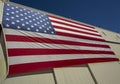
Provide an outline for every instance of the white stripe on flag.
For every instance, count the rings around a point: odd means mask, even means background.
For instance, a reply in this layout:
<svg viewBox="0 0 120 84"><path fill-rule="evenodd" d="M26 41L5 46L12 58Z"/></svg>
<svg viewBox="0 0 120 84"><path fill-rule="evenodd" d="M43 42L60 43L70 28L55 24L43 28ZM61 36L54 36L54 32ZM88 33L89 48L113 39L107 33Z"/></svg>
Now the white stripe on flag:
<svg viewBox="0 0 120 84"><path fill-rule="evenodd" d="M93 29L86 26L80 25L70 22L62 20L55 18L49 16L50 19L53 20L65 23L76 26L83 28L92 30L96 30L97 29ZM61 17L60 16L60 18L61 18Z"/></svg>
<svg viewBox="0 0 120 84"><path fill-rule="evenodd" d="M102 37L93 35L83 34L85 33L80 33L72 31L60 29L55 28L56 31L66 33L77 35L85 36L90 37L96 38L103 39Z"/></svg>
<svg viewBox="0 0 120 84"><path fill-rule="evenodd" d="M4 32L6 32L6 35L14 35L27 36L35 37L44 38L54 39L59 40L71 41L76 42L90 43L93 44L101 44L106 45L106 42L95 41L91 40L82 39L78 38L80 39L76 38L70 37L55 35L52 35L40 33L35 32L37 33L26 31L17 30L4 28Z"/></svg>
<svg viewBox="0 0 120 84"><path fill-rule="evenodd" d="M52 21L52 25L59 26L64 28L65 27L67 29L71 29L81 31L83 31L87 33L95 34L100 35L99 33L90 31L83 29L78 28L66 25L53 22Z"/></svg>
<svg viewBox="0 0 120 84"><path fill-rule="evenodd" d="M37 48L35 49L39 48L43 49L42 48L46 49L44 48L49 49L68 49L81 50L90 50L103 51L111 51L111 49L110 48L106 48L94 47L81 46L73 45L57 44L53 44L43 43L29 42L9 42L8 40L7 44L9 49L20 48L30 48L34 49Z"/></svg>
<svg viewBox="0 0 120 84"><path fill-rule="evenodd" d="M29 63L44 62L53 61L66 60L66 59L69 60L74 59L78 59L93 58L117 58L113 55L109 55L103 54L97 55L99 54L88 54L90 55L82 54L70 54L72 55L68 54L64 54L66 55L35 55L21 56L13 56L9 57L10 66L11 65L20 64Z"/></svg>

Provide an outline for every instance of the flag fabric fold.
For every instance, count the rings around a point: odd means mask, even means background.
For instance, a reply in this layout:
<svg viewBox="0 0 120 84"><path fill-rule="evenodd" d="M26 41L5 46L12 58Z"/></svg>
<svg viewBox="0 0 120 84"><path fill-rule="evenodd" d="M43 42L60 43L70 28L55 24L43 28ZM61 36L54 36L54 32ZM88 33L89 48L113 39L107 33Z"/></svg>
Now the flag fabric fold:
<svg viewBox="0 0 120 84"><path fill-rule="evenodd" d="M70 65L83 64L98 62L117 61L118 59L102 37L101 36L94 27L78 22L74 21L58 16L51 14L42 13L38 11L30 10L26 8L19 7L11 4L5 3L4 6L3 16L3 20L2 23L6 41L6 45L8 53L9 67L9 75L11 75L29 72L58 67L62 67Z"/></svg>

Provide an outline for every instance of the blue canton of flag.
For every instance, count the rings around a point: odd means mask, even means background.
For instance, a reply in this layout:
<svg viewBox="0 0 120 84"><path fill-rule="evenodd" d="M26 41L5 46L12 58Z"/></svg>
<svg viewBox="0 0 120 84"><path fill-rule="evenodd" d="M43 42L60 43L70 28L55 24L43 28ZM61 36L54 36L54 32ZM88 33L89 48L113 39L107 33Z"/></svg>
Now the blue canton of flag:
<svg viewBox="0 0 120 84"><path fill-rule="evenodd" d="M47 15L39 12L37 12L30 10L15 6L9 4L5 4L4 8L3 23L3 27L7 28L11 28L16 29L29 31L36 32L44 33L49 34L55 34L55 32L53 28Z"/></svg>

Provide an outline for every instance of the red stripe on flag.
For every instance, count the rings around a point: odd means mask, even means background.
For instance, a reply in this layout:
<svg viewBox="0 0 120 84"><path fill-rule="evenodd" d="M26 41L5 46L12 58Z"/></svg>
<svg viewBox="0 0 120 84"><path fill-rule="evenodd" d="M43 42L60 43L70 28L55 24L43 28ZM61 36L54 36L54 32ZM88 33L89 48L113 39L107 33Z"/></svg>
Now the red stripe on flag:
<svg viewBox="0 0 120 84"><path fill-rule="evenodd" d="M99 33L95 30L93 30L82 28L84 27L77 26L70 24L65 23L53 20L50 19L51 22L56 22L54 23L62 24L73 27L80 29L91 31L97 33Z"/></svg>
<svg viewBox="0 0 120 84"><path fill-rule="evenodd" d="M108 45L96 44L87 43L79 42L70 41L62 40L51 39L45 38L32 37L28 36L24 36L10 35L6 35L6 40L9 41L22 42L33 42L44 43L57 44L61 44L72 45L85 46L97 47L106 48L110 48ZM18 38L19 38L19 39L18 40Z"/></svg>
<svg viewBox="0 0 120 84"><path fill-rule="evenodd" d="M63 27L53 25L54 28L57 29L55 28L60 29L67 30L79 33L90 34L88 35L100 36L100 37L102 36L97 34L86 32L75 30L68 28L70 29Z"/></svg>
<svg viewBox="0 0 120 84"><path fill-rule="evenodd" d="M27 55L25 56L30 55L44 55L57 54L109 54L113 55L115 54L111 51L102 51L88 50L78 50L68 49L70 50L66 49L40 49L36 48L38 49L34 48L33 49L25 48L19 48L21 49L18 48L16 49L8 49L8 52L9 56L18 56Z"/></svg>
<svg viewBox="0 0 120 84"><path fill-rule="evenodd" d="M21 74L22 72L22 74L25 73L36 71L42 70L49 69L57 67L63 67L63 65L66 66L74 65L85 64L90 63L101 62L114 61L118 61L118 59L116 58L87 58L85 59L81 59L69 60L55 61L44 62L30 63L25 64L11 65L9 67L9 75Z"/></svg>
<svg viewBox="0 0 120 84"><path fill-rule="evenodd" d="M73 21L61 18L61 17L50 15L52 14L48 14L49 17L58 18L56 19L64 20L64 21L73 23L84 26L88 27L92 29L96 29L93 27L88 25L82 24L78 22Z"/></svg>
<svg viewBox="0 0 120 84"><path fill-rule="evenodd" d="M71 37L84 39L89 40L99 41L104 42L106 41L103 39L102 39L91 37L79 35L72 34L60 32L57 31L57 33L56 31L57 35L66 36Z"/></svg>

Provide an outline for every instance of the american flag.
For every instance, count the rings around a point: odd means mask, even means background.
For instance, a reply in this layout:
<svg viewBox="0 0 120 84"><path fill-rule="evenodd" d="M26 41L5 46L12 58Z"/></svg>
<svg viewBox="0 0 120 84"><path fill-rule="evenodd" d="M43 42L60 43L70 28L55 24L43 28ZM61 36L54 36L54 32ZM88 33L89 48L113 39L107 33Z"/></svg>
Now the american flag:
<svg viewBox="0 0 120 84"><path fill-rule="evenodd" d="M114 54L101 36L94 27L78 22L71 20L58 16L51 14L42 13L38 11L30 10L26 8L19 7L11 4L6 3L4 4L3 19L2 23L6 41L6 45L8 53L9 67L9 75L11 75L29 72L58 67L68 66L69 65L84 64L96 62L116 61L117 59Z"/></svg>

